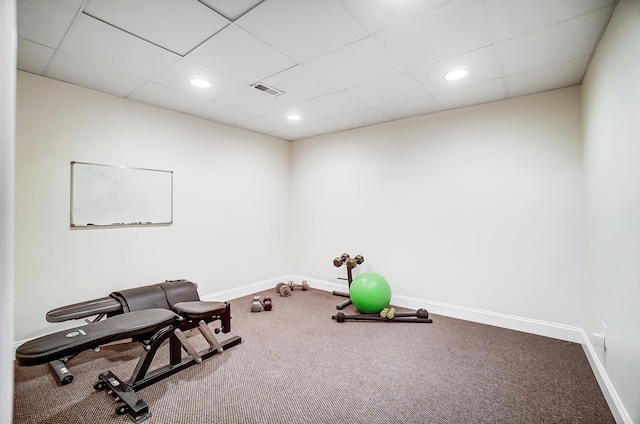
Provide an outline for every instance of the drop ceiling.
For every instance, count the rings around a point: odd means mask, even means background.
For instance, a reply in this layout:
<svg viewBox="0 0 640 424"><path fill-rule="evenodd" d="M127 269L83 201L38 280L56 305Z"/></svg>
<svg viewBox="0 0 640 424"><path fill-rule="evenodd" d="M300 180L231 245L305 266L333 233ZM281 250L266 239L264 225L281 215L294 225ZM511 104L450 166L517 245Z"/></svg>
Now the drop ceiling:
<svg viewBox="0 0 640 424"><path fill-rule="evenodd" d="M580 84L599 40L613 12L616 0L17 0L18 69L95 90L287 140L294 140ZM452 69L468 69L467 78L449 82L443 76ZM197 77L211 82L209 88L192 87L190 80ZM253 86L258 83L283 93L275 96ZM301 119L286 119L293 113Z"/></svg>

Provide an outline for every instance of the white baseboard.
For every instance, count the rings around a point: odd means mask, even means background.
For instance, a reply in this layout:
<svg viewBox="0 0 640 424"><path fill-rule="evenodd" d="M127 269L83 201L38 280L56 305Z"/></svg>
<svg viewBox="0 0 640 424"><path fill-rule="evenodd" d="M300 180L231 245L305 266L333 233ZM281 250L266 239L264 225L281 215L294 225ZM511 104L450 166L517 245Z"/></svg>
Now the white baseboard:
<svg viewBox="0 0 640 424"><path fill-rule="evenodd" d="M634 424L617 393L593 345L583 329L576 327L471 308L399 295L393 295L391 301L392 305L414 309L423 308L434 314L535 334L581 344L596 378L617 423L626 424ZM212 301L227 301L273 288L281 281L285 282L292 281L298 284L305 279L312 288L327 291L348 291L348 285L296 275L285 275L202 296L201 300ZM13 357L17 348L28 340L23 340L12 343Z"/></svg>
<svg viewBox="0 0 640 424"><path fill-rule="evenodd" d="M253 294L262 291L274 288L278 282L287 282L291 280L290 275L282 276L245 285L235 288L213 293L206 295L201 295L201 300L206 301L226 301Z"/></svg>
<svg viewBox="0 0 640 424"><path fill-rule="evenodd" d="M393 295L391 301L392 305L414 309L423 308L434 314L510 329L581 344L600 387L616 422L622 424L634 424L617 393L602 364L593 345L582 328L482 310L421 299L400 295ZM293 275L289 279L296 281L307 280L311 287L327 291L347 291L347 285L318 280L307 277Z"/></svg>
<svg viewBox="0 0 640 424"><path fill-rule="evenodd" d="M425 308L431 313L509 329L577 343L582 343L581 329L577 327L560 324L516 316L438 302L413 298L401 295L392 296L392 303L398 306L408 307L412 309Z"/></svg>
<svg viewBox="0 0 640 424"><path fill-rule="evenodd" d="M606 372L605 368L598 355L597 349L604 349L594 347L586 332L582 329L582 346L596 378L617 424L618 423L625 424L633 424L633 420L624 406L613 385Z"/></svg>
<svg viewBox="0 0 640 424"><path fill-rule="evenodd" d="M392 305L414 309L423 308L434 314L476 322L554 338L582 344L582 329L576 327L504 314L421 299L400 295L393 295L391 301ZM347 291L348 285L324 281L297 275L292 275L289 279L296 281L307 280L311 287L327 291Z"/></svg>
<svg viewBox="0 0 640 424"><path fill-rule="evenodd" d="M302 276L294 275L284 275L278 277L254 283L223 291L201 296L201 300L212 301L226 301L253 294L265 290L274 289L275 294L275 287L278 282L287 282L292 281L299 285L303 280L307 282L311 288L327 291L348 291L348 286L345 284L334 283Z"/></svg>
<svg viewBox="0 0 640 424"><path fill-rule="evenodd" d="M292 275L288 278L298 284L302 281L306 281L312 289L313 288L325 291L335 291L348 292L348 285L346 284L325 281L303 276L297 275Z"/></svg>

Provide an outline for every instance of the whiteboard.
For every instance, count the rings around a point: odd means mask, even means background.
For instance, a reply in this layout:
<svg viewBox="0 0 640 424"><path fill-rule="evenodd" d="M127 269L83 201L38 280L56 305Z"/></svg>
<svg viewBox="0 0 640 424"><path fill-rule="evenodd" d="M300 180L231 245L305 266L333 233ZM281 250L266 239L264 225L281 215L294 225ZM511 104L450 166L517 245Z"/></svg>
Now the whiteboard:
<svg viewBox="0 0 640 424"><path fill-rule="evenodd" d="M114 166L72 161L71 166L71 206L70 223L71 227L88 226L111 226L134 225L169 224L173 223L173 171Z"/></svg>

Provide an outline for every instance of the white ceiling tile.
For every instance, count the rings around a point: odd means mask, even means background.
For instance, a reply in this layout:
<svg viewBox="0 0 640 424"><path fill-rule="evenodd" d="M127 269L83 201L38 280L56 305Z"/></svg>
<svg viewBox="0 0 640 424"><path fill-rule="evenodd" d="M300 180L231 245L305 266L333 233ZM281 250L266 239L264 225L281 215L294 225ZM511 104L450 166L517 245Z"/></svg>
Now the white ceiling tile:
<svg viewBox="0 0 640 424"><path fill-rule="evenodd" d="M228 77L222 74L190 60L186 59L182 59L172 65L153 79L153 81L171 88L178 89L190 94L212 100L242 88L246 87L246 84ZM212 86L208 88L201 88L195 87L189 82L195 78L199 78L208 81Z"/></svg>
<svg viewBox="0 0 640 424"><path fill-rule="evenodd" d="M82 5L83 1L84 0L55 0L57 1L75 9L75 10L79 10Z"/></svg>
<svg viewBox="0 0 640 424"><path fill-rule="evenodd" d="M393 118L374 108L372 108L334 117L332 119L339 123L341 122L347 125L351 128L357 128L389 121Z"/></svg>
<svg viewBox="0 0 640 424"><path fill-rule="evenodd" d="M157 105L202 118L284 138L293 139L424 114L572 85L581 82L596 44L611 16L617 0L134 0L17 0L18 43L17 68L122 97ZM469 77L453 83L442 79L445 73L456 66L469 69ZM285 92L274 98L250 86L260 82ZM213 87L202 90L188 84L194 75L210 81ZM294 110L304 118L298 121L287 121L285 116ZM185 57L166 49L184 52L197 44Z"/></svg>
<svg viewBox="0 0 640 424"><path fill-rule="evenodd" d="M291 59L259 39L240 28L232 24L191 52L187 58L248 84L253 84L265 78L297 64Z"/></svg>
<svg viewBox="0 0 640 424"><path fill-rule="evenodd" d="M432 95L446 109L456 108L490 102L505 99L506 95L504 84L502 78L497 79L470 86L469 86Z"/></svg>
<svg viewBox="0 0 640 424"><path fill-rule="evenodd" d="M605 8L540 30L499 43L498 47L504 68L505 75L510 75L581 57L592 53L595 45L601 34L600 28L604 28L610 18L611 12L610 8Z"/></svg>
<svg viewBox="0 0 640 424"><path fill-rule="evenodd" d="M443 108L432 96L428 95L422 97L405 100L398 102L377 107L381 111L387 115L392 117L395 119L400 119L422 115L438 112L443 110Z"/></svg>
<svg viewBox="0 0 640 424"><path fill-rule="evenodd" d="M253 115L246 111L230 106L227 104L222 104L215 101L211 101L186 112L191 115L221 123L232 124L249 118Z"/></svg>
<svg viewBox="0 0 640 424"><path fill-rule="evenodd" d="M282 127L282 124L279 122L274 122L274 121L261 116L253 116L248 119L236 122L234 125L235 126L252 131L264 134L274 131Z"/></svg>
<svg viewBox="0 0 640 424"><path fill-rule="evenodd" d="M488 46L468 53L417 69L412 72L429 93L435 93L470 85L500 77L501 73L500 64L495 46ZM469 71L467 77L454 81L449 81L444 78L446 74L455 69L465 69Z"/></svg>
<svg viewBox="0 0 640 424"><path fill-rule="evenodd" d="M322 114L327 117L331 117L339 115L353 112L370 108L367 104L363 102L347 91L342 91L334 93L302 103L299 105L305 108Z"/></svg>
<svg viewBox="0 0 640 424"><path fill-rule="evenodd" d="M217 103L228 105L232 107L246 111L252 115L261 115L277 109L281 109L287 106L287 103L281 101L277 98L252 87L245 87L230 94L215 100Z"/></svg>
<svg viewBox="0 0 640 424"><path fill-rule="evenodd" d="M154 0L89 0L84 9L85 13L107 23L180 55L184 55L229 24L228 20L198 1ZM180 31L166 31L171 27L180 28Z"/></svg>
<svg viewBox="0 0 640 424"><path fill-rule="evenodd" d="M325 119L324 115L316 111L309 110L298 105L288 104L281 108L269 111L269 112L262 114L263 117L272 121L277 122L278 126L294 126L305 125L310 122ZM287 119L287 116L293 114L297 115L302 118L299 120L291 120Z"/></svg>
<svg viewBox="0 0 640 424"><path fill-rule="evenodd" d="M298 65L271 76L261 81L266 84L284 92L280 97L283 100L293 103L298 103L332 93L341 90L338 85L329 81L302 65Z"/></svg>
<svg viewBox="0 0 640 424"><path fill-rule="evenodd" d="M60 50L91 62L138 77L147 79L156 75L162 70L178 60L179 56L108 25L86 15L80 15L60 46Z"/></svg>
<svg viewBox="0 0 640 424"><path fill-rule="evenodd" d="M174 89L152 82L148 82L136 90L126 98L146 103L181 112L191 110L205 103L207 101L201 97L185 93L184 91Z"/></svg>
<svg viewBox="0 0 640 424"><path fill-rule="evenodd" d="M493 0L488 0L489 8L494 29L496 41L502 41L561 22L612 4L615 0Z"/></svg>
<svg viewBox="0 0 640 424"><path fill-rule="evenodd" d="M299 62L304 62L311 59L366 37L367 33L336 0L270 0L263 3L236 21L237 24Z"/></svg>
<svg viewBox="0 0 640 424"><path fill-rule="evenodd" d="M297 127L284 127L275 131L268 133L268 135L289 141L302 139L311 137L317 135L313 130L309 128Z"/></svg>
<svg viewBox="0 0 640 424"><path fill-rule="evenodd" d="M373 34L426 11L432 9L441 5L450 0L436 0L402 1L399 2L386 0L339 0L363 27Z"/></svg>
<svg viewBox="0 0 640 424"><path fill-rule="evenodd" d="M203 3L231 21L235 20L249 11L265 0L198 0Z"/></svg>
<svg viewBox="0 0 640 424"><path fill-rule="evenodd" d="M305 63L306 67L344 88L348 88L374 81L402 73L404 69L396 63L393 59L374 37L369 37Z"/></svg>
<svg viewBox="0 0 640 424"><path fill-rule="evenodd" d="M264 93L259 92L261 97L265 97L272 99L268 105L268 109L262 111L259 115L268 119L279 122L283 125L293 124L298 125L304 121L300 120L294 122L287 120L286 116L293 114L303 115L307 118L319 119L324 116L317 117L318 113L310 111L299 106L282 100L280 96L274 97Z"/></svg>
<svg viewBox="0 0 640 424"><path fill-rule="evenodd" d="M526 72L505 77L505 79L510 97L520 96L580 84L582 81L589 63L591 56L586 56L579 58Z"/></svg>
<svg viewBox="0 0 640 424"><path fill-rule="evenodd" d="M424 13L381 32L376 35L389 50L409 69L414 69L493 44L493 37L487 12L485 8L485 2L476 0L451 0L441 6Z"/></svg>
<svg viewBox="0 0 640 424"><path fill-rule="evenodd" d="M417 80L408 73L402 74L380 80L349 89L348 91L369 105L374 107L422 96L426 95L427 93Z"/></svg>
<svg viewBox="0 0 640 424"><path fill-rule="evenodd" d="M46 76L77 85L122 97L125 97L146 82L144 80L112 69L106 68L65 53L58 52L55 56L48 69Z"/></svg>
<svg viewBox="0 0 640 424"><path fill-rule="evenodd" d="M57 48L73 21L77 13L77 10L53 0L21 0L16 3L17 21L17 31L19 36L25 39L53 48Z"/></svg>
<svg viewBox="0 0 640 424"><path fill-rule="evenodd" d="M312 122L308 125L312 131L319 135L320 134L326 134L346 130L351 128L349 125L342 122L336 122L335 120L328 118Z"/></svg>
<svg viewBox="0 0 640 424"><path fill-rule="evenodd" d="M41 75L45 72L46 68L54 54L55 50L45 46L22 38L18 38L17 59L17 68L29 72L36 74Z"/></svg>

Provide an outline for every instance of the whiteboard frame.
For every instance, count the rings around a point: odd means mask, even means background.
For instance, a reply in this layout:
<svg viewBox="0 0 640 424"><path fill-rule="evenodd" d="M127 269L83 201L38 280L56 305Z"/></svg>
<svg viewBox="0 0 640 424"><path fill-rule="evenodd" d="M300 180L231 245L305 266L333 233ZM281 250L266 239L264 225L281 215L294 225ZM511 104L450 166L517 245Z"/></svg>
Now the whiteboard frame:
<svg viewBox="0 0 640 424"><path fill-rule="evenodd" d="M110 165L76 161L70 161L71 180L70 193L70 227L75 228L83 228L135 226L147 226L170 225L173 223L173 171L145 168L130 167ZM131 222L80 223L75 222L74 215L74 180L75 176L74 167L76 164L80 165L100 167L139 171L168 173L170 178L170 208L169 212L170 216L169 220L151 220L153 221L142 220Z"/></svg>

